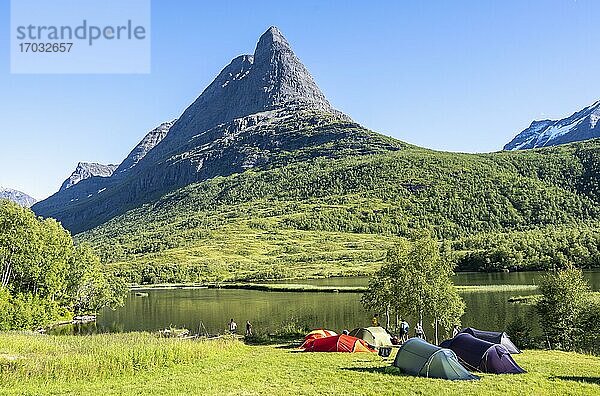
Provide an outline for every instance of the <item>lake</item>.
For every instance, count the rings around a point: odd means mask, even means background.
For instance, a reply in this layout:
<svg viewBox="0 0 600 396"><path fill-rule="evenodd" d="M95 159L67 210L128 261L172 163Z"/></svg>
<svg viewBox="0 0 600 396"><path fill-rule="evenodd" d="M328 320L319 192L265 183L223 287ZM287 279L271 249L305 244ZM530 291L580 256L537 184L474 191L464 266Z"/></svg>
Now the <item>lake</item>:
<svg viewBox="0 0 600 396"><path fill-rule="evenodd" d="M188 328L194 332L206 330L210 333L223 333L230 319L234 318L241 330L249 319L256 331L272 331L290 323L316 328L322 327L337 331L370 325L372 313L365 311L360 303L360 293L309 293L267 292L247 290L205 289L178 289L174 290L150 290L147 297L137 297L133 292L129 294L125 306L114 311L106 309L99 314L95 325L78 327L79 332L108 332L153 331L171 326ZM496 292L460 293L466 304L466 311L461 325L490 330L502 330L519 315L525 318L539 334L539 325L531 314L532 307L524 304L508 303L510 296L535 294L535 291ZM458 273L453 280L456 285L516 284L520 285L537 284L543 273L539 272L519 272L515 273ZM279 283L299 283L315 285L346 286L366 286L369 278L330 278L326 279L288 281ZM600 290L600 270L584 272L594 291ZM412 329L415 321L409 320Z"/></svg>

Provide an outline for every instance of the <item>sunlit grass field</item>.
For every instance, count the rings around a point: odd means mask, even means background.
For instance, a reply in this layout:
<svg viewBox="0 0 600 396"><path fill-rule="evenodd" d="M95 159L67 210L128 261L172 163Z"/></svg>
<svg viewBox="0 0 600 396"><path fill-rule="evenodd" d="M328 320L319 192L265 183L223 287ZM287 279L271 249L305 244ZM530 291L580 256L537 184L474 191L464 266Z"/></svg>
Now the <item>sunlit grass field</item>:
<svg viewBox="0 0 600 396"><path fill-rule="evenodd" d="M86 336L37 336L14 333L0 334L0 394L12 395L79 394L124 395L234 394L257 395L303 394L310 395L334 394L397 395L483 395L536 395L553 394L592 395L600 393L600 358L581 354L552 351L526 351L514 359L529 372L523 375L482 375L482 380L474 382L450 381L404 376L391 366L391 359L384 360L375 354L303 353L292 347L282 346L250 346L234 340L207 341L163 339L145 333Z"/></svg>

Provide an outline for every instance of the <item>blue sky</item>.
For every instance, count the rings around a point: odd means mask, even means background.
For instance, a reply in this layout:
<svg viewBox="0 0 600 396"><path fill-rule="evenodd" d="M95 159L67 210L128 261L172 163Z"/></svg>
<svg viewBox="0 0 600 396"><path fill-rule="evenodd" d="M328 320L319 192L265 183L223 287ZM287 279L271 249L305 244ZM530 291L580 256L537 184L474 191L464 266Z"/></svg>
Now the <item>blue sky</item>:
<svg viewBox="0 0 600 396"><path fill-rule="evenodd" d="M0 112L2 124L0 152L0 185L22 190L39 199L54 193L80 160L118 164L145 133L163 121L177 118L235 55L253 52L258 37L272 24L279 27L333 105L370 129L422 146L448 151L485 152L498 150L534 119L565 117L600 98L600 53L598 49L600 2L593 0L379 2L368 5L364 2L304 1L217 2L152 0L152 73L145 75L10 75L9 28L0 29ZM5 27L9 21L9 0L0 0L0 20Z"/></svg>

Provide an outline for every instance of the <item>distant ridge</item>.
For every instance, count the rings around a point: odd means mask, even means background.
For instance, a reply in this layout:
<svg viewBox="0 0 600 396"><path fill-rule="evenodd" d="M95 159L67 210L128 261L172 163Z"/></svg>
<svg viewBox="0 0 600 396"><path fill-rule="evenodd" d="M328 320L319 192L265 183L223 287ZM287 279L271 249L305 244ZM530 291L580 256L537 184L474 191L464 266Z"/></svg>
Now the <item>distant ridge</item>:
<svg viewBox="0 0 600 396"><path fill-rule="evenodd" d="M535 121L526 129L517 135L512 141L505 145L504 150L518 150L552 146L600 137L600 100L591 105L575 113L569 117L559 120L549 120Z"/></svg>
<svg viewBox="0 0 600 396"><path fill-rule="evenodd" d="M16 203L24 207L30 207L37 202L34 198L20 191L14 189L6 188L0 186L0 199L7 199Z"/></svg>

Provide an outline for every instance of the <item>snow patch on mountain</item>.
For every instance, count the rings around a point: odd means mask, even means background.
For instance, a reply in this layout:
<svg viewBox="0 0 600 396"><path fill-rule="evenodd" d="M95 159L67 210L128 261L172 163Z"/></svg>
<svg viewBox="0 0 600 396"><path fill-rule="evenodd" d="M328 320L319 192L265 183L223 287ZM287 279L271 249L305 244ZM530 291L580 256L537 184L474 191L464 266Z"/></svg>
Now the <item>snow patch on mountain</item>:
<svg viewBox="0 0 600 396"><path fill-rule="evenodd" d="M551 120L535 121L526 129L520 133L510 142L504 148L504 150L517 150L551 146L600 137L600 127L597 122L600 118L600 101L598 101L578 112L575 113L569 117L559 120Z"/></svg>
<svg viewBox="0 0 600 396"><path fill-rule="evenodd" d="M20 191L9 188L5 188L0 186L0 199L6 199L14 202L24 207L29 208L38 201L30 196Z"/></svg>

